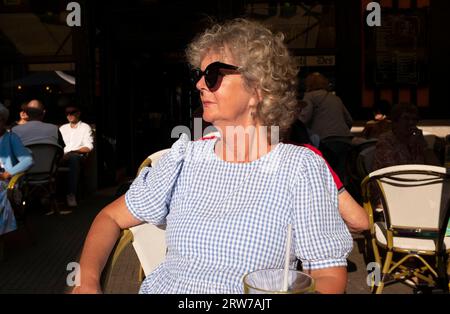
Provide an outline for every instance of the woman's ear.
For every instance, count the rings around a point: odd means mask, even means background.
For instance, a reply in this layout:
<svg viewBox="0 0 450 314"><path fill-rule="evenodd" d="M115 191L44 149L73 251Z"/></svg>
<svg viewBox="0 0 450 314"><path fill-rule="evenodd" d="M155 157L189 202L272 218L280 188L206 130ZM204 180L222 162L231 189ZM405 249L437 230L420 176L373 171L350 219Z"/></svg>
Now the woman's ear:
<svg viewBox="0 0 450 314"><path fill-rule="evenodd" d="M262 90L259 88L255 88L255 92L257 97L258 103L261 103L263 99L263 97Z"/></svg>
<svg viewBox="0 0 450 314"><path fill-rule="evenodd" d="M263 97L262 98L262 93L261 89L255 87L254 92L249 104L250 112L250 114L254 120L257 116L258 106L262 101Z"/></svg>
<svg viewBox="0 0 450 314"><path fill-rule="evenodd" d="M262 101L263 100L262 93L261 89L257 88L254 88L254 91L252 99L250 103L250 107L253 107L256 111L256 108Z"/></svg>

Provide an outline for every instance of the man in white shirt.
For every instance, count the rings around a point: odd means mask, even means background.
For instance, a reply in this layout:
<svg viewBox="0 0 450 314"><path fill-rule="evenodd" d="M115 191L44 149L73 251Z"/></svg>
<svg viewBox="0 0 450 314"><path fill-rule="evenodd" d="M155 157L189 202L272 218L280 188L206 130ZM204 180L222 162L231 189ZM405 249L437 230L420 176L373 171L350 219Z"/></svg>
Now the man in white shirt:
<svg viewBox="0 0 450 314"><path fill-rule="evenodd" d="M81 163L89 152L91 152L93 148L93 139L91 127L87 124L81 121L80 118L81 113L78 107L72 106L68 106L65 111L67 119L70 123L65 124L60 127L60 131L62 135L65 144L63 162L67 164L69 168L67 203L70 207L77 207L76 195Z"/></svg>

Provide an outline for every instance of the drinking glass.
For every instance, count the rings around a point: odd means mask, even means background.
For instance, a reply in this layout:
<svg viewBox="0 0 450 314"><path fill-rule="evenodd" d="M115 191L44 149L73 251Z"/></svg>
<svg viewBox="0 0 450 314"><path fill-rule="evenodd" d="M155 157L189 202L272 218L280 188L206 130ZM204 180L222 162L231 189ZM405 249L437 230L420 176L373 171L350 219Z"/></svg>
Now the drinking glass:
<svg viewBox="0 0 450 314"><path fill-rule="evenodd" d="M314 279L306 273L295 270L289 270L287 278L288 286L287 291L283 291L284 269L260 269L247 274L243 277L244 289L244 293L249 294L293 294L314 293Z"/></svg>

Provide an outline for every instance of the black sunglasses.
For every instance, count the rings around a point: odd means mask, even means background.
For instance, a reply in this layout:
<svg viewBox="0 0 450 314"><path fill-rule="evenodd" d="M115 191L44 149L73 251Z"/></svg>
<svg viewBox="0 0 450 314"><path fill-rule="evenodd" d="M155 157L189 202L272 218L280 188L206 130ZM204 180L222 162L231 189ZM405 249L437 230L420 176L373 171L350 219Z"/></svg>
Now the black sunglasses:
<svg viewBox="0 0 450 314"><path fill-rule="evenodd" d="M70 111L66 111L66 113L65 111L66 115L73 115L79 112L78 110L74 110Z"/></svg>
<svg viewBox="0 0 450 314"><path fill-rule="evenodd" d="M236 72L238 72L239 67L237 66L227 64L219 62L215 62L208 65L203 72L200 68L196 68L191 71L192 79L194 86L200 80L202 76L205 76L205 81L207 86L209 90L216 89L216 85L218 82L219 76L223 76L227 74L220 70L230 70Z"/></svg>

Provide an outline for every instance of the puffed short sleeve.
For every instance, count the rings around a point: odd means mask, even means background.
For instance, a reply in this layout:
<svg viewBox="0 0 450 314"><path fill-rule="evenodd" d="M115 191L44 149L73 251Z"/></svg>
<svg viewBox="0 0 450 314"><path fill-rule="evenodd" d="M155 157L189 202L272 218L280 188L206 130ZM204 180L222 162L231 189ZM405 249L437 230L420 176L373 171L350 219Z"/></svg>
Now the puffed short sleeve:
<svg viewBox="0 0 450 314"><path fill-rule="evenodd" d="M163 155L155 167L147 167L143 169L133 182L126 194L125 198L127 207L134 217L139 220L155 224L164 224L167 214L172 195L173 190L177 182L184 160L187 146L189 142L187 135L182 134L180 138L176 141L167 153Z"/></svg>
<svg viewBox="0 0 450 314"><path fill-rule="evenodd" d="M324 160L308 150L300 164L294 181L293 196L293 211L292 215L295 244L295 255L301 260L304 269L318 269L341 266L346 266L346 259L352 249L353 241L348 229L340 215L338 208L337 190L330 172Z"/></svg>

